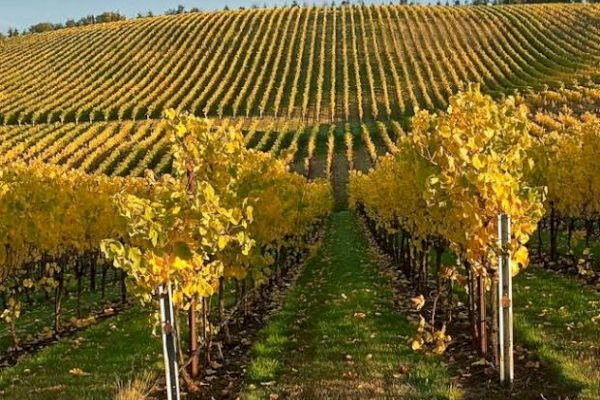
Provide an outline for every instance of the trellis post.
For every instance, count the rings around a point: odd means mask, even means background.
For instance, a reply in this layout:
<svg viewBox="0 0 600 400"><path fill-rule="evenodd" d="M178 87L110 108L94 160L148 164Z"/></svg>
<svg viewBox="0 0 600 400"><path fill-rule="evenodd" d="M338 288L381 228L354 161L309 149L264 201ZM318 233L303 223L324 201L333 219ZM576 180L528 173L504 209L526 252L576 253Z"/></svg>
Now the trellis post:
<svg viewBox="0 0 600 400"><path fill-rule="evenodd" d="M180 400L179 379L179 375L177 358L176 328L176 322L174 319L174 312L172 300L172 290L171 285L159 285L158 291L160 306L161 328L161 332L165 365L167 400Z"/></svg>
<svg viewBox="0 0 600 400"><path fill-rule="evenodd" d="M499 244L501 251L498 266L499 271L498 288L498 311L499 353L499 362L500 382L507 384L512 385L514 377L513 336L512 280L510 253L509 247L511 234L511 223L510 216L504 214L498 215L498 234Z"/></svg>

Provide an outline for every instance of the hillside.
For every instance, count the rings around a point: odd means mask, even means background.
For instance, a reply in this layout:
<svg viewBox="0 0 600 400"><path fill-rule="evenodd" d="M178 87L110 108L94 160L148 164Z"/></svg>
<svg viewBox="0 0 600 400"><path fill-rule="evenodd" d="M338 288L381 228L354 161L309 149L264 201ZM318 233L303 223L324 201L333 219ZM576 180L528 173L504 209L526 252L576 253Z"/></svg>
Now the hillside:
<svg viewBox="0 0 600 400"><path fill-rule="evenodd" d="M464 6L347 5L261 8L213 12L191 12L69 28L0 40L0 400L302 399L351 398L422 400L600 399L600 66L600 4ZM30 5L19 17L32 17Z"/></svg>
<svg viewBox="0 0 600 400"><path fill-rule="evenodd" d="M484 89L491 94L569 82L576 78L585 80L597 73L597 62L600 58L600 7L595 5L529 5L492 7L364 6L252 9L166 16L69 29L6 40L0 55L0 119L4 124L70 122L159 118L165 108L173 107L206 116L270 116L314 122L386 119L402 119L418 107L433 108L445 106L447 98L465 81L481 82Z"/></svg>

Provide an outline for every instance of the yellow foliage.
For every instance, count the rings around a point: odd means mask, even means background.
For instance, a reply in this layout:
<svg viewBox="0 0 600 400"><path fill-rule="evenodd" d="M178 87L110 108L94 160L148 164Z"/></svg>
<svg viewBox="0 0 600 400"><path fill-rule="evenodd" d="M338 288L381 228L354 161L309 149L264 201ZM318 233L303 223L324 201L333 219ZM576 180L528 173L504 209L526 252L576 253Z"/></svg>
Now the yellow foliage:
<svg viewBox="0 0 600 400"><path fill-rule="evenodd" d="M513 230L512 248L519 250L511 256L516 263L527 266L527 249L519 245L527 242L543 212L540 189L530 187L524 172L529 168L528 153L533 144L528 129L527 109L518 105L511 96L499 103L482 94L477 86L472 85L466 91L451 98L447 111L436 114L421 110L412 118L412 133L399 140L397 153L380 158L377 167L368 174L351 171L349 186L350 205L360 204L364 211L383 228L399 226L410 234L414 243L439 238L450 244L450 249L478 273L497 265L497 215L504 213L511 215Z"/></svg>

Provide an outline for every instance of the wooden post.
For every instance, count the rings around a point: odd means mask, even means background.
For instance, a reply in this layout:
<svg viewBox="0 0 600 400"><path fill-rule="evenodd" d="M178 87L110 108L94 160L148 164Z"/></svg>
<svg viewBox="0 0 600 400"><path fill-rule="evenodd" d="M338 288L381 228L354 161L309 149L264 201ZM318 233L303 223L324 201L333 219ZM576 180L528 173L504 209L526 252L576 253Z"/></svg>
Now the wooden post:
<svg viewBox="0 0 600 400"><path fill-rule="evenodd" d="M121 302L122 304L126 304L127 300L127 295L126 278L127 274L125 270L121 269L120 272L120 290Z"/></svg>
<svg viewBox="0 0 600 400"><path fill-rule="evenodd" d="M165 365L167 400L180 400L179 379L179 375L177 357L176 339L174 313L172 299L172 290L169 284L165 289L165 285L159 285L158 290L160 304L161 324L161 330L163 346L163 353Z"/></svg>
<svg viewBox="0 0 600 400"><path fill-rule="evenodd" d="M479 325L479 351L482 356L486 358L488 345L487 335L486 312L486 300L485 279L483 275L478 275L477 279L478 301L478 309L479 317L478 315Z"/></svg>
<svg viewBox="0 0 600 400"><path fill-rule="evenodd" d="M193 294L190 303L190 307L188 311L189 337L189 353L191 358L190 363L190 374L193 379L199 375L199 356L197 351L198 347L197 322L197 313L196 309L197 299L197 295ZM195 191L195 177L193 161L189 158L186 163L187 183L187 189L188 193L193 194Z"/></svg>
<svg viewBox="0 0 600 400"><path fill-rule="evenodd" d="M502 250L499 260L498 300L499 306L498 310L499 340L500 351L499 356L500 382L512 385L514 378L513 337L513 320L512 297L512 276L510 256L508 248L510 241L510 216L503 214L498 216L498 229L499 243Z"/></svg>
<svg viewBox="0 0 600 400"><path fill-rule="evenodd" d="M197 305L196 295L193 295L190 301L190 307L188 311L189 339L189 354L191 359L190 362L190 376L193 378L197 377L199 373L199 362L198 347L197 318L196 303Z"/></svg>

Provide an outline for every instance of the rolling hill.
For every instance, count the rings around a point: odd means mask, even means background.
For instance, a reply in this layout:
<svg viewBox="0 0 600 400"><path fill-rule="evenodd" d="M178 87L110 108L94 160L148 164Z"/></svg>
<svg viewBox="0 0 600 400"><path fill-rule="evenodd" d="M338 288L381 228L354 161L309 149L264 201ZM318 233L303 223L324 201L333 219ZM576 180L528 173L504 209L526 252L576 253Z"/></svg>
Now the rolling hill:
<svg viewBox="0 0 600 400"><path fill-rule="evenodd" d="M464 6L377 6L366 6L251 9L164 16L61 30L6 40L0 56L0 121L9 125L28 123L83 122L159 118L164 109L171 107L213 117L258 116L281 117L313 122L371 120L403 117L411 114L416 107L433 108L445 106L447 98L465 82L480 82L487 92L494 94L587 78L597 72L597 62L600 58L600 7L595 5Z"/></svg>

